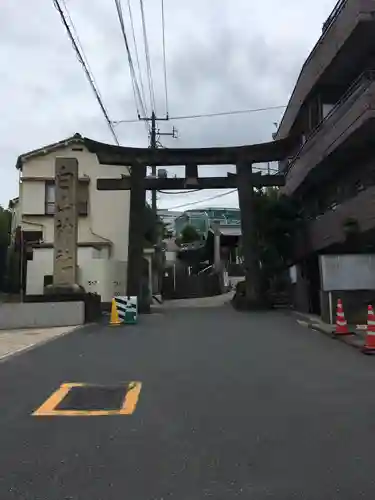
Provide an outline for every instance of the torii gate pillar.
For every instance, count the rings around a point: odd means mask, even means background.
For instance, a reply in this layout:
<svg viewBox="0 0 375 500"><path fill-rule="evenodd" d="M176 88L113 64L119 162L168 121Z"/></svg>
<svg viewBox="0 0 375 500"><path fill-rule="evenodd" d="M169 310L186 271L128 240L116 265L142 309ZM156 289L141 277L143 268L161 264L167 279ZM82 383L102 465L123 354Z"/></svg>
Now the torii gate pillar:
<svg viewBox="0 0 375 500"><path fill-rule="evenodd" d="M243 161L236 164L238 197L241 216L242 238L242 242L245 272L245 286L246 292L245 296L236 295L234 299L234 306L239 309L245 309L249 310L254 309L258 310L267 307L266 300L262 293L261 278L258 243L256 239L254 205L254 198L252 168L252 164Z"/></svg>

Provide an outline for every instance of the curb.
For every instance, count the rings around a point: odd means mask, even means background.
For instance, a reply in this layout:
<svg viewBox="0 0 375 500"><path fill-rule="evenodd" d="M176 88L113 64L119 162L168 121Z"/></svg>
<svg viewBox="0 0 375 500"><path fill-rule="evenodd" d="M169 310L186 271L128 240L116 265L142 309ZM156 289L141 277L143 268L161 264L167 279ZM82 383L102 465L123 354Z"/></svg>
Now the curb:
<svg viewBox="0 0 375 500"><path fill-rule="evenodd" d="M91 323L84 325L73 326L72 329L50 338L44 339L38 342L19 348L14 351L7 353L0 357L0 363L6 362L11 360L11 358L15 357L27 352L35 349L55 340L56 340L76 331L86 326L87 326Z"/></svg>
<svg viewBox="0 0 375 500"><path fill-rule="evenodd" d="M362 339L354 332L349 333L351 334L338 336L334 334L333 327L325 327L318 323L310 321L297 313L293 314L300 317L299 323L306 327L324 334L325 335L334 340L337 340L357 350L361 351L363 344Z"/></svg>

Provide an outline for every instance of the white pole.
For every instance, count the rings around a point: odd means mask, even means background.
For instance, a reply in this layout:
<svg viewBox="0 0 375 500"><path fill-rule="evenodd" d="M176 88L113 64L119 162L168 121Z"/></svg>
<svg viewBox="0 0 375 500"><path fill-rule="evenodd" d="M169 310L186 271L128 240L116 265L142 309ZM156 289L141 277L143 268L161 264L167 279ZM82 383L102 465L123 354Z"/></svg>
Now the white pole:
<svg viewBox="0 0 375 500"><path fill-rule="evenodd" d="M333 307L332 300L332 293L330 290L328 295L329 303L329 312L330 324L333 325L333 312L332 305Z"/></svg>

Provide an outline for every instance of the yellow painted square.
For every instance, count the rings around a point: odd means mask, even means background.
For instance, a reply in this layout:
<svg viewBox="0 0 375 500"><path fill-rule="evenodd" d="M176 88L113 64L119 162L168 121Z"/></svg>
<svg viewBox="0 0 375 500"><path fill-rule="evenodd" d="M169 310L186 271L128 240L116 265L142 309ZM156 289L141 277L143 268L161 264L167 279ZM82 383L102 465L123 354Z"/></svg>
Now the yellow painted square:
<svg viewBox="0 0 375 500"><path fill-rule="evenodd" d="M142 386L142 382L131 382L127 384L127 391L121 408L117 410L57 410L55 409L67 395L72 388L88 386L91 384L77 383L64 383L36 410L32 414L32 416L97 416L120 415L131 415L135 411Z"/></svg>

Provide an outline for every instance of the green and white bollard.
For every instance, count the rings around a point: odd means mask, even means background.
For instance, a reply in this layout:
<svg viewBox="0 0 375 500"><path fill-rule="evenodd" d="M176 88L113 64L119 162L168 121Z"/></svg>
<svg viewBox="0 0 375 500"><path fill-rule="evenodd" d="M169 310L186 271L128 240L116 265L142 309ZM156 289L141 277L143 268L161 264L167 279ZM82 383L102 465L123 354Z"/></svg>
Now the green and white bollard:
<svg viewBox="0 0 375 500"><path fill-rule="evenodd" d="M138 320L138 307L137 296L133 296L129 297L130 296L126 297L125 311L124 318L124 324L136 324Z"/></svg>

